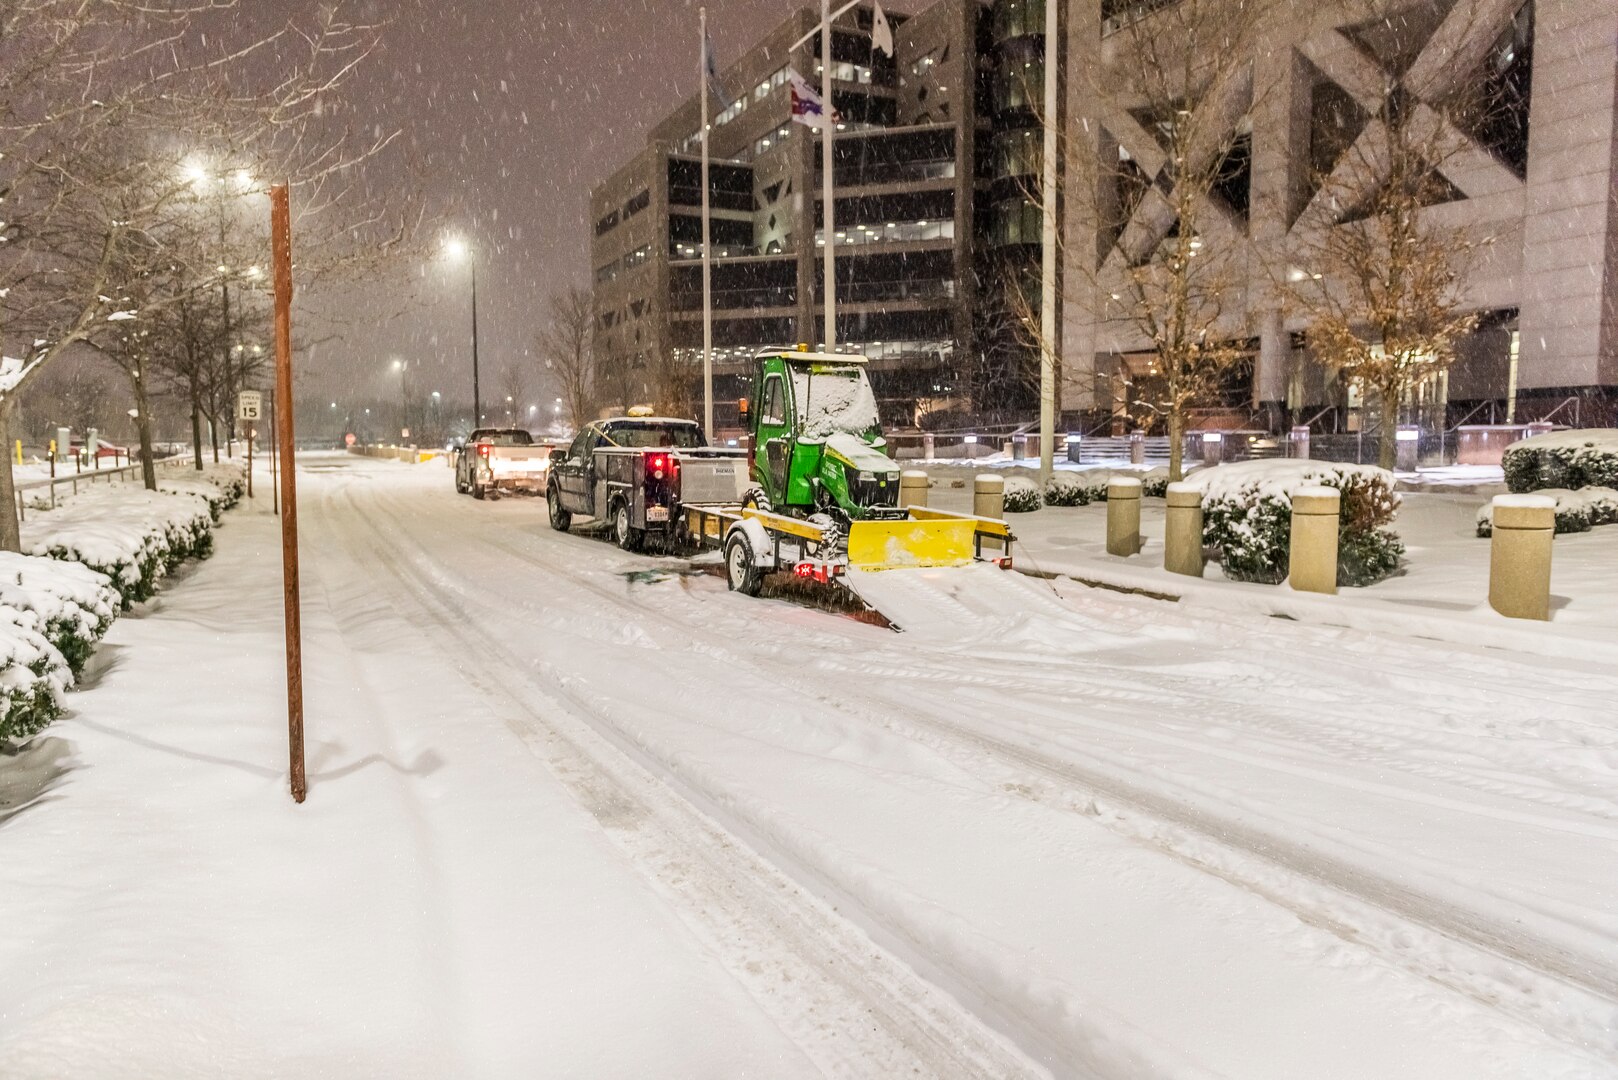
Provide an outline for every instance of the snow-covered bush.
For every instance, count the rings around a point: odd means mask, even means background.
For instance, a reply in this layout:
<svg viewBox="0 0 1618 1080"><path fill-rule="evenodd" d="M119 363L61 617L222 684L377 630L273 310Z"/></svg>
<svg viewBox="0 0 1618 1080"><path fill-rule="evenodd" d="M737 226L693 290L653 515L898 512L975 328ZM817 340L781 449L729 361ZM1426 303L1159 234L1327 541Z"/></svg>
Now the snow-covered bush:
<svg viewBox="0 0 1618 1080"><path fill-rule="evenodd" d="M72 674L61 655L40 632L26 625L21 612L0 606L0 740L14 741L26 738L38 732L61 714L60 694L72 683Z"/></svg>
<svg viewBox="0 0 1618 1080"><path fill-rule="evenodd" d="M208 501L202 496L162 491L150 492L127 484L93 489L64 501L57 510L29 517L24 529L23 541L26 552L84 564L111 579L124 610L154 594L158 580L189 558L202 558L211 553L213 520Z"/></svg>
<svg viewBox="0 0 1618 1080"><path fill-rule="evenodd" d="M1534 494L1550 497L1555 501L1555 534L1585 533L1595 526L1618 524L1618 490L1603 486L1577 489L1551 488L1538 489ZM1480 507L1476 520L1476 530L1479 537L1486 538L1492 535L1492 503Z"/></svg>
<svg viewBox="0 0 1618 1080"><path fill-rule="evenodd" d="M1075 471L1065 470L1054 473L1046 485L1045 504L1053 506L1082 506L1107 500L1107 484L1115 476L1129 477L1141 480L1143 497L1165 498L1168 481L1168 471L1160 467L1144 471L1137 469L1088 468Z"/></svg>
<svg viewBox="0 0 1618 1080"><path fill-rule="evenodd" d="M1400 502L1392 473L1370 466L1277 459L1233 463L1198 472L1191 480L1203 491L1204 544L1217 550L1225 575L1234 580L1275 584L1285 579L1288 573L1292 492L1304 487L1325 486L1337 489L1342 497L1339 525L1338 585L1347 586L1369 585L1395 572L1404 553L1403 543L1386 527L1394 519Z"/></svg>
<svg viewBox="0 0 1618 1080"><path fill-rule="evenodd" d="M1508 488L1514 493L1536 492L1548 489L1578 489L1591 486L1618 488L1618 429L1584 429L1550 433L1522 440L1508 447L1503 456L1503 468Z"/></svg>
<svg viewBox="0 0 1618 1080"><path fill-rule="evenodd" d="M1021 476L1011 476L1004 479L1004 510L1008 513L1027 513L1039 510L1043 505L1044 501L1038 486L1034 481Z"/></svg>
<svg viewBox="0 0 1618 1080"><path fill-rule="evenodd" d="M107 576L79 563L0 551L0 609L16 622L42 634L59 652L74 676L80 675L93 650L119 612L120 595Z"/></svg>
<svg viewBox="0 0 1618 1080"><path fill-rule="evenodd" d="M207 503L212 521L218 525L224 512L234 508L245 494L245 482L238 469L227 466L215 466L200 473L189 471L183 474L171 474L159 477L159 489L166 492L195 495L204 499Z"/></svg>

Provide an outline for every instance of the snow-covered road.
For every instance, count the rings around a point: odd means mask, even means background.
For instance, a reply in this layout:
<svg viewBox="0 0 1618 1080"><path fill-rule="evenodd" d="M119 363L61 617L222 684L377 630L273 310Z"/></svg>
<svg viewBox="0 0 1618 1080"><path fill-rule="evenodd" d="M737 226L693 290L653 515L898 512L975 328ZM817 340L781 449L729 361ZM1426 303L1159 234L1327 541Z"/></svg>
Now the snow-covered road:
<svg viewBox="0 0 1618 1080"><path fill-rule="evenodd" d="M438 763L428 777L392 776L407 818L374 839L384 851L416 836L415 933L448 935L428 979L456 1004L439 1055L484 1064L478 1075L550 1075L532 1055L567 1038L514 1039L509 1029L532 996L576 1023L581 1041L632 1024L664 1057L626 1040L607 1060L576 1052L554 1075L622 1075L638 1059L659 1075L1230 1077L1599 1077L1618 1067L1618 730L1611 713L1618 677L1592 666L1215 613L983 570L877 574L860 587L906 630L902 634L780 602L742 599L679 561L625 554L589 536L551 533L539 501L480 503L454 495L444 469L331 457L311 460L303 482L315 750L342 759L368 743L349 729L381 728L389 761ZM702 997L708 1030L667 999L666 980L629 986L633 956L602 964L590 948L616 917L637 930L630 948ZM589 976L572 995L511 973L511 956L548 955L559 932L580 942L554 960L563 982L583 963ZM585 894L615 914L584 918L559 860L576 859ZM310 807L338 793L315 766ZM541 840L553 815L567 836Z"/></svg>

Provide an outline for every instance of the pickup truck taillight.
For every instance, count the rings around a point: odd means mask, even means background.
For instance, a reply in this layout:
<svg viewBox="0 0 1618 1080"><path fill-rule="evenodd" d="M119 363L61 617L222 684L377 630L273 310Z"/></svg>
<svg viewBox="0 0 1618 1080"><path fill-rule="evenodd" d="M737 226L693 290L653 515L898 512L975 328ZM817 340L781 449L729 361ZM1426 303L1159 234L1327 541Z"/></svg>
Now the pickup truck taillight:
<svg viewBox="0 0 1618 1080"><path fill-rule="evenodd" d="M491 444L481 443L476 446L479 456L486 458L490 456L491 450Z"/></svg>
<svg viewBox="0 0 1618 1080"><path fill-rule="evenodd" d="M670 479L678 475L678 460L671 456L660 454L650 455L648 466L655 479L662 480L665 476L665 470Z"/></svg>

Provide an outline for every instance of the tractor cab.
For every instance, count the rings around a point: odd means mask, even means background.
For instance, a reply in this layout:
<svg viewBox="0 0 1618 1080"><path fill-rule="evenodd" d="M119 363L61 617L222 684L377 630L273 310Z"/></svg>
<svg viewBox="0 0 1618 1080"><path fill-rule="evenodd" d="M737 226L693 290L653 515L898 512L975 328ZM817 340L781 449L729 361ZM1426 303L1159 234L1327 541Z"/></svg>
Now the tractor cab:
<svg viewBox="0 0 1618 1080"><path fill-rule="evenodd" d="M898 508L899 470L888 456L863 355L813 353L801 345L797 350L764 352L755 357L752 396L748 411L752 434L752 475L757 488L755 501L779 512L804 516L825 512L844 524L854 520L903 516Z"/></svg>

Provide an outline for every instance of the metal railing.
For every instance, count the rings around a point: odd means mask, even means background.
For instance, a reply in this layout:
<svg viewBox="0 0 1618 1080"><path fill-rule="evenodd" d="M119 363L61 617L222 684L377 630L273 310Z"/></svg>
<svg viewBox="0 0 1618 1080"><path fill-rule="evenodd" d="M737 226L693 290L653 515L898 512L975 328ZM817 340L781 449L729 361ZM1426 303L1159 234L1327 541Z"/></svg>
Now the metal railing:
<svg viewBox="0 0 1618 1080"><path fill-rule="evenodd" d="M56 488L71 485L72 493L77 494L80 485L91 485L104 481L109 484L119 481L127 482L142 476L143 463L138 461L128 465L104 469L94 468L86 470L76 466L75 471L57 476L14 484L19 520L26 520L26 493L49 488L51 509L56 507ZM159 468L184 463L192 463L194 459L189 453L155 460L153 465Z"/></svg>

